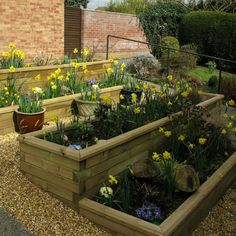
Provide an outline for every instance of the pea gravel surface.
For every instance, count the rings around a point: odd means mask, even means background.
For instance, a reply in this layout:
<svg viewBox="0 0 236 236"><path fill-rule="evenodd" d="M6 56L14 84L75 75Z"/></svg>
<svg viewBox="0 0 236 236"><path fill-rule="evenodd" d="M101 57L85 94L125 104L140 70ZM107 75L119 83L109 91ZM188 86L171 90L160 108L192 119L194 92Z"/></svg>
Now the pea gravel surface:
<svg viewBox="0 0 236 236"><path fill-rule="evenodd" d="M21 172L19 168L20 160L18 140L16 141L18 134L12 132L11 134L0 136L0 206L8 212L14 218L22 224L31 232L35 235L43 236L48 235L94 236L99 235L106 236L111 235L92 223L87 219L83 217L76 212L65 205L61 202L32 184ZM193 234L195 236L236 235L236 184L234 184L209 214L207 218L200 224Z"/></svg>

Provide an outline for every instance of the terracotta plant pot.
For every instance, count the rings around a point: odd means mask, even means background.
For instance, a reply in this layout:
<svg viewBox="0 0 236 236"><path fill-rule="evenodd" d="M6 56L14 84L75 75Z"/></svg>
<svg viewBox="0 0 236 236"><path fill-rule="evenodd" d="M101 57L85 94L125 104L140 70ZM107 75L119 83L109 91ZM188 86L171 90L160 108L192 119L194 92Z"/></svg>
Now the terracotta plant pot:
<svg viewBox="0 0 236 236"><path fill-rule="evenodd" d="M18 109L15 110L16 114L16 118L18 127L21 134L23 134L31 132L42 129L44 122L44 115L46 110L47 109L43 108L43 111L36 113L25 113L18 111Z"/></svg>
<svg viewBox="0 0 236 236"><path fill-rule="evenodd" d="M142 90L138 91L133 91L122 89L120 93L120 95L123 95L124 97L124 99L119 101L121 102L119 103L127 105L132 104L132 95L133 93L136 94L137 98L137 102L138 104L141 100L142 94Z"/></svg>
<svg viewBox="0 0 236 236"><path fill-rule="evenodd" d="M79 99L80 98L75 98L75 100L79 113L80 116L91 117L89 116L94 116L94 112L97 107L98 107L100 102L98 101L87 101Z"/></svg>

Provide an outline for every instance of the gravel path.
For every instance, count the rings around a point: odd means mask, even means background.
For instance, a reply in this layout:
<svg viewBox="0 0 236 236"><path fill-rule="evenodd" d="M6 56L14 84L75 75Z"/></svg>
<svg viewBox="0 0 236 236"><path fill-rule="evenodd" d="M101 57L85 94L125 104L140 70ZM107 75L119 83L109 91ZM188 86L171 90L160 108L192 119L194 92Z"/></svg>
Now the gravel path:
<svg viewBox="0 0 236 236"><path fill-rule="evenodd" d="M14 218L20 222L30 231L34 234L41 236L50 235L77 236L93 236L100 235L104 236L111 235L99 228L73 210L64 205L63 203L38 188L29 182L25 176L19 171L19 148L17 140L16 142L17 133L12 133L4 136L0 136L0 206L10 213ZM228 191L226 195L219 202L217 206L210 212L208 217L203 221L193 235L196 236L211 236L220 235L225 236L236 235L236 184L234 184Z"/></svg>

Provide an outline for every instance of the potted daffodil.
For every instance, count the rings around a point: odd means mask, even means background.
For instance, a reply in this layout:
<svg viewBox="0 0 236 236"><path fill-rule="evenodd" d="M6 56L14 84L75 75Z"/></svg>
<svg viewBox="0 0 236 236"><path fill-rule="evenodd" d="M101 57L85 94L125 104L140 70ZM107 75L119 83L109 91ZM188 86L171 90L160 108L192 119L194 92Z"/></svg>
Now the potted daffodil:
<svg viewBox="0 0 236 236"><path fill-rule="evenodd" d="M41 88L37 87L33 87L31 93L29 93L22 95L19 99L19 106L16 110L16 117L17 123L20 133L25 134L23 133L28 133L34 131L42 129L44 122L44 114L46 110L47 109L43 108L42 102L44 94L43 90Z"/></svg>

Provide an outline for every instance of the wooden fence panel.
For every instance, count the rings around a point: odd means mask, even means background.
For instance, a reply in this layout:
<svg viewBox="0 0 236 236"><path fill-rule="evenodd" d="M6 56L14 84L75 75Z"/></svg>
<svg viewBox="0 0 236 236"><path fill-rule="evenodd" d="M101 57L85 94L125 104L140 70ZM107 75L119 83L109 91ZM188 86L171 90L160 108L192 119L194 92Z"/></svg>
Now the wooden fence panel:
<svg viewBox="0 0 236 236"><path fill-rule="evenodd" d="M64 21L65 19L64 43L64 51L65 55L72 56L73 56L73 52L72 54L74 48L78 48L79 52L81 49L81 9L77 7L67 7L66 5L65 10L65 14Z"/></svg>

